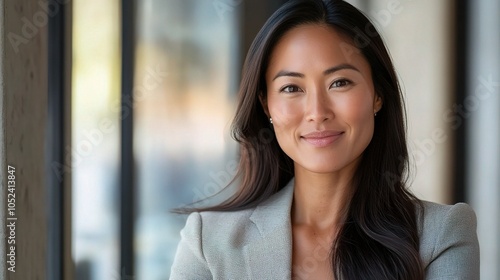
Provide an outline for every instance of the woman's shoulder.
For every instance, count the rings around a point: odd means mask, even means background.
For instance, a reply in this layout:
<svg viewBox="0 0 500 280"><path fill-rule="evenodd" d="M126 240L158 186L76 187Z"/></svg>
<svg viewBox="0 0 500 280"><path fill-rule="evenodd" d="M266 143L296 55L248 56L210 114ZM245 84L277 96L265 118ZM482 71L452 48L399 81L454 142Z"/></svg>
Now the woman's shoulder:
<svg viewBox="0 0 500 280"><path fill-rule="evenodd" d="M183 231L193 236L201 237L207 241L219 242L220 240L238 242L242 244L259 236L259 231L280 226L286 223L289 218L289 211L293 195L293 182L255 206L240 210L222 211L204 211L191 213L188 217Z"/></svg>
<svg viewBox="0 0 500 280"><path fill-rule="evenodd" d="M191 231L198 235L204 234L205 238L208 235L221 236L221 234L226 234L230 232L230 229L241 228L246 224L254 209L255 208L247 208L249 209L234 211L204 211L191 213L187 218L185 226L183 230L186 231Z"/></svg>
<svg viewBox="0 0 500 280"><path fill-rule="evenodd" d="M474 211L472 207L465 203L457 203L453 205L440 204L435 202L421 200L423 206L425 218L443 217L447 215L454 214L463 214L471 217L468 218L476 217Z"/></svg>
<svg viewBox="0 0 500 280"><path fill-rule="evenodd" d="M449 230L455 230L455 232L449 232L456 234L466 234L473 230L475 233L477 221L475 213L472 207L465 203L459 203L452 205L446 205L428 201L421 201L423 208L418 207L419 225L419 231L421 235L433 235L446 229Z"/></svg>
<svg viewBox="0 0 500 280"><path fill-rule="evenodd" d="M211 232L215 232L222 231L227 232L232 229L236 229L239 231L255 223L261 223L259 222L275 224L275 222L285 220L289 213L293 197L293 179L286 186L254 206L239 210L215 211L204 211L191 213L187 219L186 226L189 225L191 220L199 220L200 226L208 226Z"/></svg>
<svg viewBox="0 0 500 280"><path fill-rule="evenodd" d="M242 250L245 245L241 240L248 234L253 232L249 226L247 221L252 212L252 208L246 210L222 212L210 211L192 212L187 218L184 228L180 232L181 240L178 246L174 263L172 267L172 273L175 277L170 279L235 279L234 276L229 277L231 271L226 270L225 265L236 268L244 265L242 254Z"/></svg>
<svg viewBox="0 0 500 280"><path fill-rule="evenodd" d="M460 264L463 268L467 268L474 272L478 269L479 257L479 248L476 230L477 224L476 215L472 207L465 203L459 203L452 205L445 205L427 201L422 201L422 208L418 207L419 224L420 246L420 253L427 271L442 269L449 269Z"/></svg>

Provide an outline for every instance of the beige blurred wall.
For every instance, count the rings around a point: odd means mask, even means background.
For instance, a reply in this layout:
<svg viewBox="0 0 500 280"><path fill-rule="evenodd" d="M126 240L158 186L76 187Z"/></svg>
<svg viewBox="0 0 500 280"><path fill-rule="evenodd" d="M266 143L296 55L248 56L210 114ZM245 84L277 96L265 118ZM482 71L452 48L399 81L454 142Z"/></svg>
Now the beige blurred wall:
<svg viewBox="0 0 500 280"><path fill-rule="evenodd" d="M419 198L444 203L451 203L451 186L452 130L449 122L443 117L451 107L452 93L452 72L453 45L453 3L449 0L422 0L418 1L404 0L370 0L365 13L372 19L382 35L388 47L400 80L402 90L406 97L406 107L408 115L408 137L412 175L412 189Z"/></svg>

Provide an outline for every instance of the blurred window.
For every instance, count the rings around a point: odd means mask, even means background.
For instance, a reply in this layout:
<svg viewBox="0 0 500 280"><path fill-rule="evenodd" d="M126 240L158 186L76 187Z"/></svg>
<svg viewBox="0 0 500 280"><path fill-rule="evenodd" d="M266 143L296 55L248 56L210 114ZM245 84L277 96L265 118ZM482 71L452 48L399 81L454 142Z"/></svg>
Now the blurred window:
<svg viewBox="0 0 500 280"><path fill-rule="evenodd" d="M138 279L167 279L179 239L179 232L185 221L185 217L169 214L170 209L194 202L221 190L233 176L236 163L236 146L230 138L229 127L234 108L237 74L239 70L238 37L238 6L232 2L197 0L182 1L140 0L138 4L136 60L134 95L134 154L137 170L137 213L135 227L136 274Z"/></svg>
<svg viewBox="0 0 500 280"><path fill-rule="evenodd" d="M91 0L75 0L73 4L73 59L72 82L72 141L71 145L72 169L72 255L76 268L76 279L120 279L119 264L119 201L118 201L120 130L119 116L120 112L120 47L119 36L120 32L119 7L120 1L116 0L103 1Z"/></svg>

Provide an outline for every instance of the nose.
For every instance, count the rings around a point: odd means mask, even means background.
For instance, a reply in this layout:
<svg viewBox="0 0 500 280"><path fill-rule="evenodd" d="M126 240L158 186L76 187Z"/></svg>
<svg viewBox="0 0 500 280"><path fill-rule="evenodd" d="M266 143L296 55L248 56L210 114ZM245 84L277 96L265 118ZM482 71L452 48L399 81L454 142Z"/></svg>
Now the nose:
<svg viewBox="0 0 500 280"><path fill-rule="evenodd" d="M334 118L333 106L332 102L329 97L326 89L318 88L313 91L310 91L307 95L307 110L306 117L308 122L314 122L321 123Z"/></svg>

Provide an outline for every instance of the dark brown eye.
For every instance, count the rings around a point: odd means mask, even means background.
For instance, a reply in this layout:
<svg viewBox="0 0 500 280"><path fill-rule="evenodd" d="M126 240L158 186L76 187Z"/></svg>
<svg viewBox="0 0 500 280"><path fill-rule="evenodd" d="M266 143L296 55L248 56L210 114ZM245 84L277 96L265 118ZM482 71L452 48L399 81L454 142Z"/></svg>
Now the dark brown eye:
<svg viewBox="0 0 500 280"><path fill-rule="evenodd" d="M335 88L344 87L350 85L351 83L350 81L345 79L341 79L341 80L334 81L331 86L331 88Z"/></svg>
<svg viewBox="0 0 500 280"><path fill-rule="evenodd" d="M300 90L297 86L289 85L290 86L286 86L281 89L282 92L291 93L300 91Z"/></svg>

